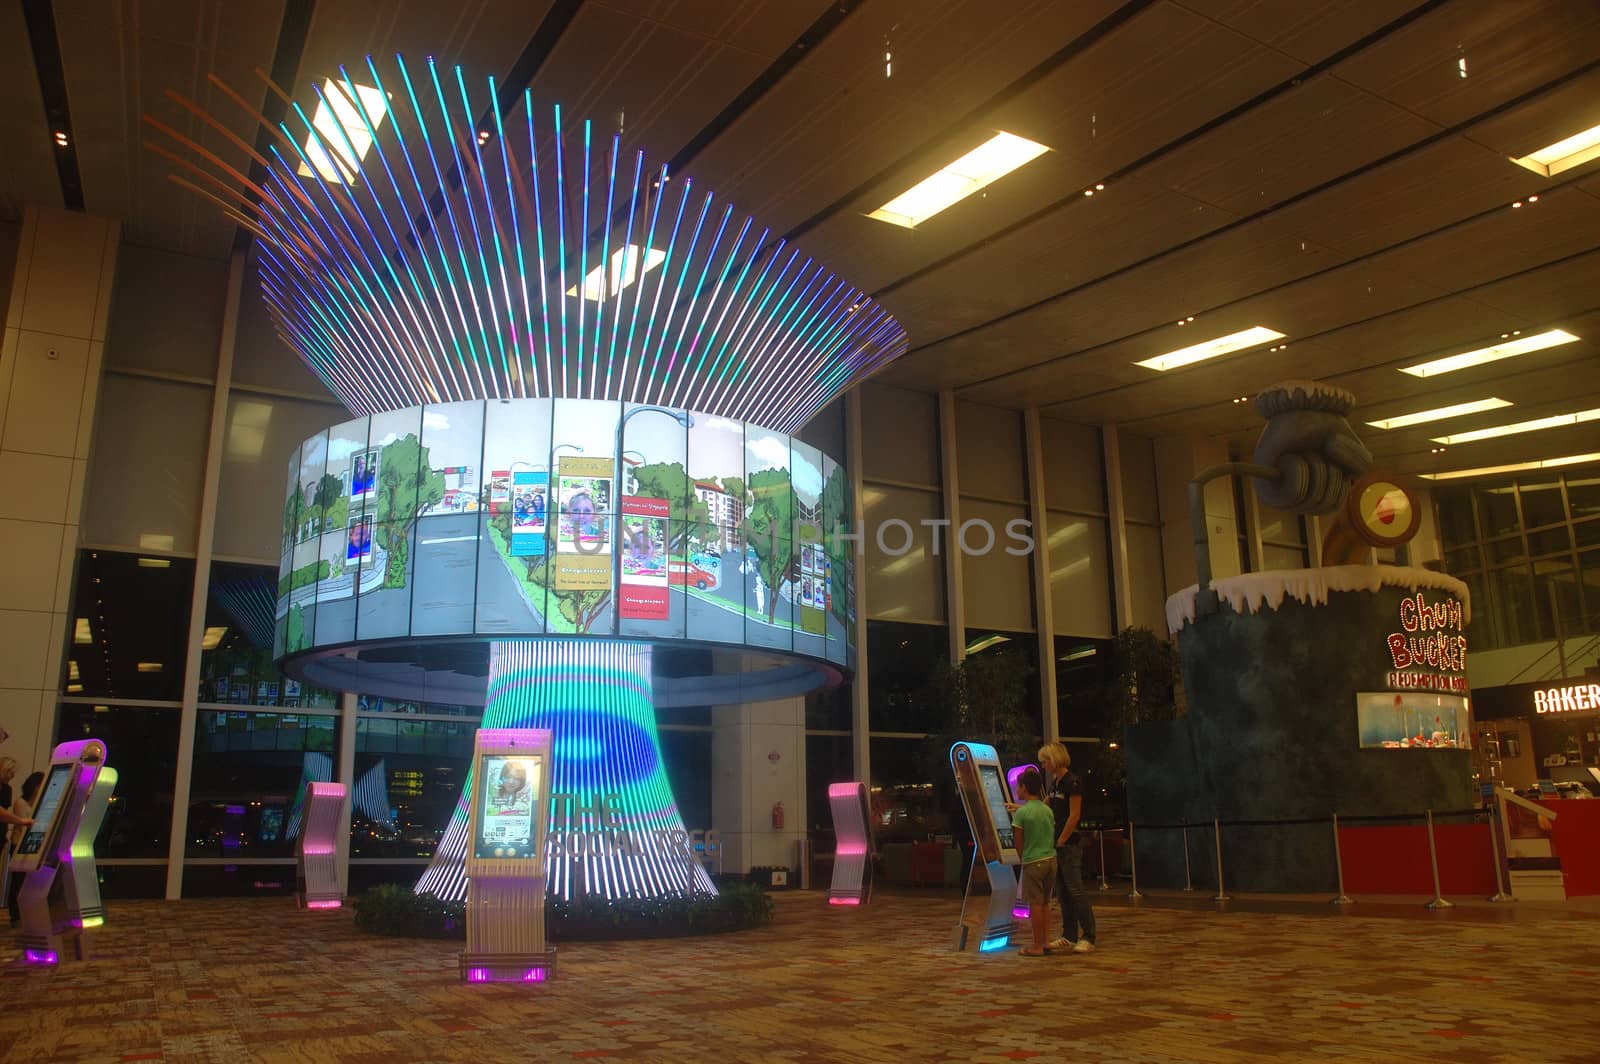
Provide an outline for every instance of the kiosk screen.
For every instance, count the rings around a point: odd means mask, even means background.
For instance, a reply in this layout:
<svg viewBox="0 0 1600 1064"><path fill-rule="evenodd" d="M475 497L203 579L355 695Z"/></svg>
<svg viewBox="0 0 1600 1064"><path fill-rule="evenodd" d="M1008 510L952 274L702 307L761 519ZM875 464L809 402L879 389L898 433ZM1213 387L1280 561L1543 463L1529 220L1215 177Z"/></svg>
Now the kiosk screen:
<svg viewBox="0 0 1600 1064"><path fill-rule="evenodd" d="M535 796L539 793L539 773L543 764L540 758L487 754L481 756L479 767L481 783L478 829L474 855L480 859L525 859L533 856L535 832L534 815Z"/></svg>
<svg viewBox="0 0 1600 1064"><path fill-rule="evenodd" d="M57 812L65 795L74 768L74 764L55 764L51 769L38 804L33 814L35 823L28 830L18 845L16 852L20 855L37 853L43 848L53 819Z"/></svg>
<svg viewBox="0 0 1600 1064"><path fill-rule="evenodd" d="M990 809L992 818L1003 849L1014 849L1014 836L1010 816L1006 808L1006 792L998 766L986 764L978 766L985 797Z"/></svg>

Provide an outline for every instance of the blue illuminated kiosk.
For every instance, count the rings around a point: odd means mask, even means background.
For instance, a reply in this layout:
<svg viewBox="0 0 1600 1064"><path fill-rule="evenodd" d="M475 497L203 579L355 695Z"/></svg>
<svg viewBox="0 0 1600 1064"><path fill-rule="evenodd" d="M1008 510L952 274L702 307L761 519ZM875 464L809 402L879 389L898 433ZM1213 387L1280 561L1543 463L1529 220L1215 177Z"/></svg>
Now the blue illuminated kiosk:
<svg viewBox="0 0 1600 1064"><path fill-rule="evenodd" d="M989 902L978 947L982 953L1002 949L1009 944L1018 882L1014 868L1019 862L1010 815L1006 807L1011 798L995 747L984 744L957 741L950 750L951 766L974 839L974 852L953 945L958 951L966 948L970 934L964 918L975 880L978 861L982 859L990 886Z"/></svg>
<svg viewBox="0 0 1600 1064"><path fill-rule="evenodd" d="M105 764L105 745L97 739L87 739L57 745L35 808L34 821L18 844L11 868L27 875L18 897L22 926L19 938L26 964L56 965L64 958L87 959L88 949L84 931L104 924L93 845L117 781L117 771Z"/></svg>
<svg viewBox="0 0 1600 1064"><path fill-rule="evenodd" d="M802 432L815 414L907 351L907 333L879 302L714 192L624 147L624 136L444 63L393 56L350 62L300 93L282 125L270 124L256 175L160 122L190 180L197 170L251 235L266 308L282 339L348 408L351 417L304 441L287 459L273 656L292 680L387 700L483 706L483 729L548 729L549 853L541 875L551 898L644 899L716 892L709 873L688 861L688 835L661 756L657 710L789 700L841 683L854 669L858 510L849 468ZM477 763L416 891L465 899L477 857L471 823ZM356 792L356 808L389 809L387 795Z"/></svg>

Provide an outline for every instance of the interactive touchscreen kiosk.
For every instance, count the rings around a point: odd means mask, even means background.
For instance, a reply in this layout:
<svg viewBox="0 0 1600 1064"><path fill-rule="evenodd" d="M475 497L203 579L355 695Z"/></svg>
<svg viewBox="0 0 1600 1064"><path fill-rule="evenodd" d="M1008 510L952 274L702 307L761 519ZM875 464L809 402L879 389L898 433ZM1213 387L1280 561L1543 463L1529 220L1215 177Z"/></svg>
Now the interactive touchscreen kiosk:
<svg viewBox="0 0 1600 1064"><path fill-rule="evenodd" d="M346 794L346 786L339 783L311 781L307 783L304 804L303 828L297 847L299 862L299 895L307 909L336 909L341 907L343 894L339 881L338 836L343 825Z"/></svg>
<svg viewBox="0 0 1600 1064"><path fill-rule="evenodd" d="M1017 878L1012 866L1019 862L1010 815L1005 806L1011 799L995 748L986 744L958 742L952 746L950 756L952 769L974 839L974 854L962 907L962 917L955 934L954 945L957 950L965 948L968 939L965 912L973 888L978 860L984 862L990 886L990 901L979 946L984 952L1002 949L1009 943L1013 919L1012 911L1017 891Z"/></svg>
<svg viewBox="0 0 1600 1064"><path fill-rule="evenodd" d="M87 959L84 931L104 923L93 847L117 779L117 772L105 765L105 747L99 740L91 739L57 745L34 814L34 822L19 842L12 863L13 872L26 875L18 900L23 923L20 938L25 962L54 965L64 956Z"/></svg>
<svg viewBox="0 0 1600 1064"><path fill-rule="evenodd" d="M480 729L476 734L471 784L469 834L465 868L468 879L466 906L467 947L460 960L460 977L467 982L542 982L555 974L555 949L547 945L544 907L547 870L545 851L550 802L551 732L546 729Z"/></svg>
<svg viewBox="0 0 1600 1064"><path fill-rule="evenodd" d="M862 905L870 898L871 863L874 849L873 845L867 786L861 782L831 783L828 794L835 827L836 845L834 865L828 900L831 905Z"/></svg>

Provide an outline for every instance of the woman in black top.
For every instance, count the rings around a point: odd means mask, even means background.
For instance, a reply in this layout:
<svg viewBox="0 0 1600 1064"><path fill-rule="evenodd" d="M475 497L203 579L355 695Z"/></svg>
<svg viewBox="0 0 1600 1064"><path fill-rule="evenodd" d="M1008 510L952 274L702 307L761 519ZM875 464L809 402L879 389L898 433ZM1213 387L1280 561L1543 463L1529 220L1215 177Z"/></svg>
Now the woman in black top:
<svg viewBox="0 0 1600 1064"><path fill-rule="evenodd" d="M1046 801L1055 817L1057 861L1057 890L1062 910L1063 936L1050 944L1053 951L1091 952L1095 949L1096 929L1094 913L1083 883L1083 862L1082 845L1076 834L1082 810L1081 783L1070 770L1070 754L1061 742L1051 742L1038 749L1038 757L1048 780Z"/></svg>

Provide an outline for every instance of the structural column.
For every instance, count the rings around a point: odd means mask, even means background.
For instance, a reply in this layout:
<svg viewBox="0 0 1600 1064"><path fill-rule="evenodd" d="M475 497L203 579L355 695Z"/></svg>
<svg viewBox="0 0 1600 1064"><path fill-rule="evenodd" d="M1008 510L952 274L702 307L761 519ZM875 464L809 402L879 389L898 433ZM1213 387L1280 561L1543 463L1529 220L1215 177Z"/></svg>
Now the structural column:
<svg viewBox="0 0 1600 1064"><path fill-rule="evenodd" d="M0 725L9 735L0 753L17 759L23 772L46 765L53 742L66 640L71 629L73 583L88 456L99 388L119 237L117 220L57 209L25 208L0 354L0 540L6 547L0 554Z"/></svg>
<svg viewBox="0 0 1600 1064"><path fill-rule="evenodd" d="M173 803L173 815L167 867L166 896L168 900L180 899L188 832L187 823L198 710L199 678L207 607L223 444L227 421L233 356L244 269L244 253L235 251L231 259L217 359L215 385L197 533L197 548L190 612Z"/></svg>
<svg viewBox="0 0 1600 1064"><path fill-rule="evenodd" d="M1133 625L1126 525L1126 513L1120 455L1120 439L1115 425L1102 426L1102 449L1108 525L1109 566L1112 578L1114 629L1119 633Z"/></svg>
<svg viewBox="0 0 1600 1064"><path fill-rule="evenodd" d="M939 546L945 560L947 625L950 663L954 666L963 663L967 643L965 630L963 572L959 534L961 519L956 410L954 392L946 388L939 393L939 407L940 465L945 533Z"/></svg>
<svg viewBox="0 0 1600 1064"><path fill-rule="evenodd" d="M1023 411L1025 432L1028 485L1029 517L1033 532L1032 572L1034 593L1034 611L1041 704L1041 734L1045 743L1057 741L1060 737L1056 685L1056 658L1053 639L1053 611L1047 498L1041 425L1037 408L1029 407Z"/></svg>
<svg viewBox="0 0 1600 1064"><path fill-rule="evenodd" d="M869 589L864 561L866 537L870 532L865 528L864 505L864 460L861 389L856 387L846 394L846 447L851 485L851 527L858 537L852 545L854 556L856 664L851 690L851 729L854 778L871 786L869 686L870 661L867 636L868 598Z"/></svg>
<svg viewBox="0 0 1600 1064"><path fill-rule="evenodd" d="M712 707L712 820L723 848L724 872L735 873L768 866L796 869L798 843L806 838L805 733L805 699L801 697L749 704ZM775 809L782 803L782 826L775 824Z"/></svg>

